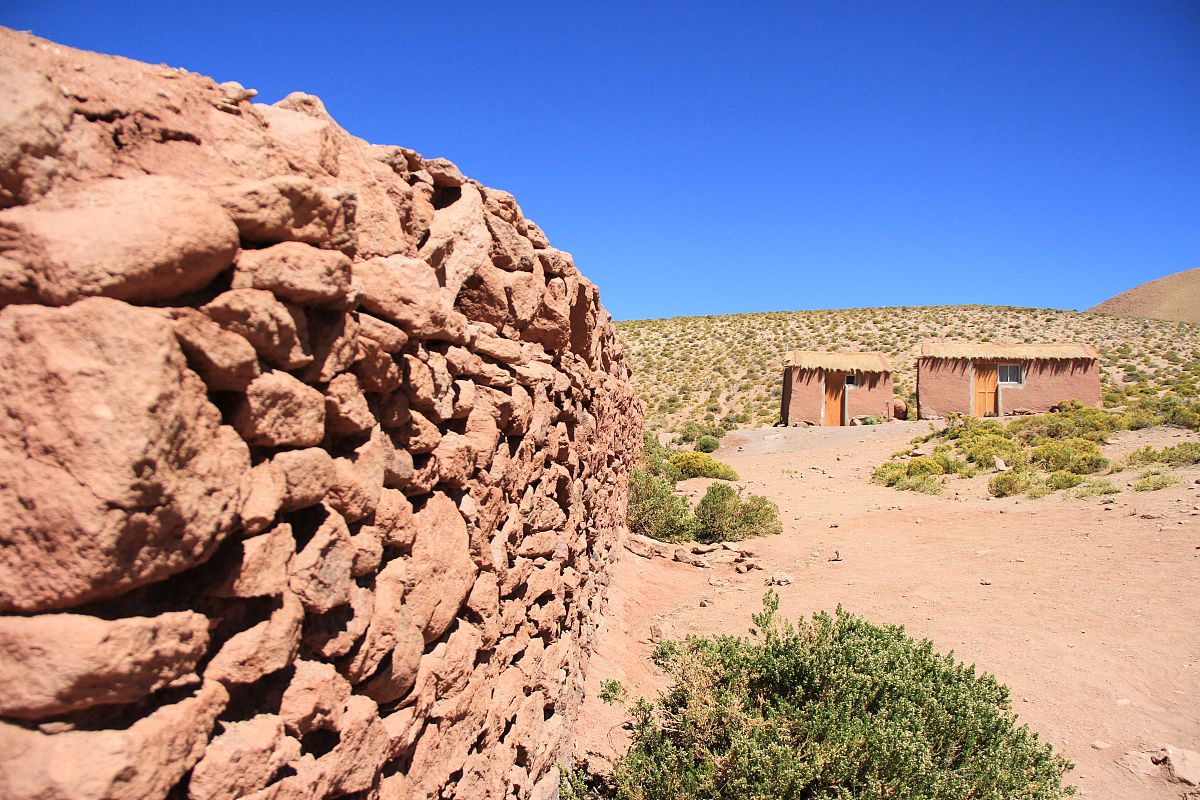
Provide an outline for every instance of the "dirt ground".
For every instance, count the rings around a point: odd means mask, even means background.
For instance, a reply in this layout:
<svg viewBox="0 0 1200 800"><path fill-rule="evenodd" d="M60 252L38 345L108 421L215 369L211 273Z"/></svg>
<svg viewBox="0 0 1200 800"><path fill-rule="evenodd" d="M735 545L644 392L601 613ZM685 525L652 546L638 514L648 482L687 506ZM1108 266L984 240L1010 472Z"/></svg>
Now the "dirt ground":
<svg viewBox="0 0 1200 800"><path fill-rule="evenodd" d="M872 469L929 427L927 423L895 423L867 427L748 430L728 435L716 456L735 467L746 491L767 496L780 505L784 534L742 543L764 568L738 575L728 561L703 568L625 551L617 564L599 642L589 667L587 697L577 735L577 753L600 763L624 750L623 711L596 699L602 679L620 679L632 696L653 696L666 682L648 660L653 639L717 633L745 634L772 576L786 574L792 582L778 588L784 613L793 618L840 605L875 622L898 623L1009 685L1018 717L1077 765L1068 777L1083 797L1129 800L1182 797L1186 787L1168 782L1147 754L1166 745L1200 751L1200 467L1178 471L1182 485L1155 492L1123 491L1109 499L989 498L985 479L950 478L941 497L903 492L869 483ZM1146 443L1161 447L1199 436L1165 428L1119 434L1105 452L1116 457ZM1120 487L1132 482L1138 473L1134 470L1109 476Z"/></svg>

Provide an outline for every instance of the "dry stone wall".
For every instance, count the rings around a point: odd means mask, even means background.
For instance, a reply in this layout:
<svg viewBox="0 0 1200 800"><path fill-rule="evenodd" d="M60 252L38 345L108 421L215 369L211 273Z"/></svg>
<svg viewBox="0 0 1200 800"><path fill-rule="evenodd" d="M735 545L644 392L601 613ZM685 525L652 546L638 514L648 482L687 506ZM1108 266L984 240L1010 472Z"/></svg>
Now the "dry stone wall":
<svg viewBox="0 0 1200 800"><path fill-rule="evenodd" d="M581 672L611 558L623 534L628 459L640 436L641 415L610 320L589 283L507 194L466 179L451 162L360 141L342 130L313 96L296 94L270 106L252 103L253 92L180 70L73 50L0 29L0 693L0 798L264 798L551 797L581 691Z"/></svg>

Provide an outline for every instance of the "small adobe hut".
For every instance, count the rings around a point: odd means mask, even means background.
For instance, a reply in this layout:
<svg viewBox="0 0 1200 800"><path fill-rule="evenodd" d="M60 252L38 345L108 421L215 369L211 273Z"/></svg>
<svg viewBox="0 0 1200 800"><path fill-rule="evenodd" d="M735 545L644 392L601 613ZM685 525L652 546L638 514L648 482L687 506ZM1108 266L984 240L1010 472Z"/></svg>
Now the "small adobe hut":
<svg viewBox="0 0 1200 800"><path fill-rule="evenodd" d="M922 344L917 367L918 414L922 418L940 417L952 412L976 416L1002 416L1006 414L1045 412L1064 400L1077 400L1086 405L1102 407L1098 352L1086 344L1063 343L1045 344L1009 344L926 342Z"/></svg>
<svg viewBox="0 0 1200 800"><path fill-rule="evenodd" d="M889 361L882 352L841 353L837 352L793 351L788 365L784 367L781 407L781 422L785 427L805 423L828 426L846 425L856 416L870 415L888 419L892 417L893 388Z"/></svg>

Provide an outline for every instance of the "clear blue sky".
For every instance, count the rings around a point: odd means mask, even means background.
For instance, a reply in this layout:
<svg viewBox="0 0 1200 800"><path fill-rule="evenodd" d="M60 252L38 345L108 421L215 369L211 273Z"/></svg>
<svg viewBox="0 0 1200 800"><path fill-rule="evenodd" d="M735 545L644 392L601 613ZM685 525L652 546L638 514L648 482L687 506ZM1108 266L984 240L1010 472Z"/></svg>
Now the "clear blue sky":
<svg viewBox="0 0 1200 800"><path fill-rule="evenodd" d="M975 303L1084 308L1147 279L1200 265L1200 4L1197 0L1104 2L580 2L266 3L62 2L0 2L0 23L79 47L181 66L256 88L269 103L296 89L318 94L343 127L372 141L410 146L428 156L447 156L480 182L506 189L601 288L603 300L617 319L849 306Z"/></svg>

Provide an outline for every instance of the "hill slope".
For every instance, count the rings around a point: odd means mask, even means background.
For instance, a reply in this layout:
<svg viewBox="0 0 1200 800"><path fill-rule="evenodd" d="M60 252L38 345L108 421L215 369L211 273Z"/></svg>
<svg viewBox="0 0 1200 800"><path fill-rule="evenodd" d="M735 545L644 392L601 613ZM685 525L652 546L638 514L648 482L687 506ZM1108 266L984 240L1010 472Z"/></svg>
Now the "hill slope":
<svg viewBox="0 0 1200 800"><path fill-rule="evenodd" d="M1200 267L1176 273L1144 283L1099 304L1088 311L1125 317L1141 317L1168 320L1176 320L1196 323L1200 322Z"/></svg>
<svg viewBox="0 0 1200 800"><path fill-rule="evenodd" d="M1182 392L1195 392L1195 381L1200 378L1200 325L1151 319L1125 319L1104 315L1047 309L975 306L877 308L781 312L617 322L617 329L633 371L635 386L647 409L647 423L678 430L685 422L716 423L732 416L741 426L768 425L778 421L782 366L789 350L878 350L890 355L897 393L908 398L915 389L915 361L921 339L937 337L963 341L1027 342L1038 341L1076 341L1090 343L1100 351L1106 387L1134 386L1150 391L1169 387Z"/></svg>

